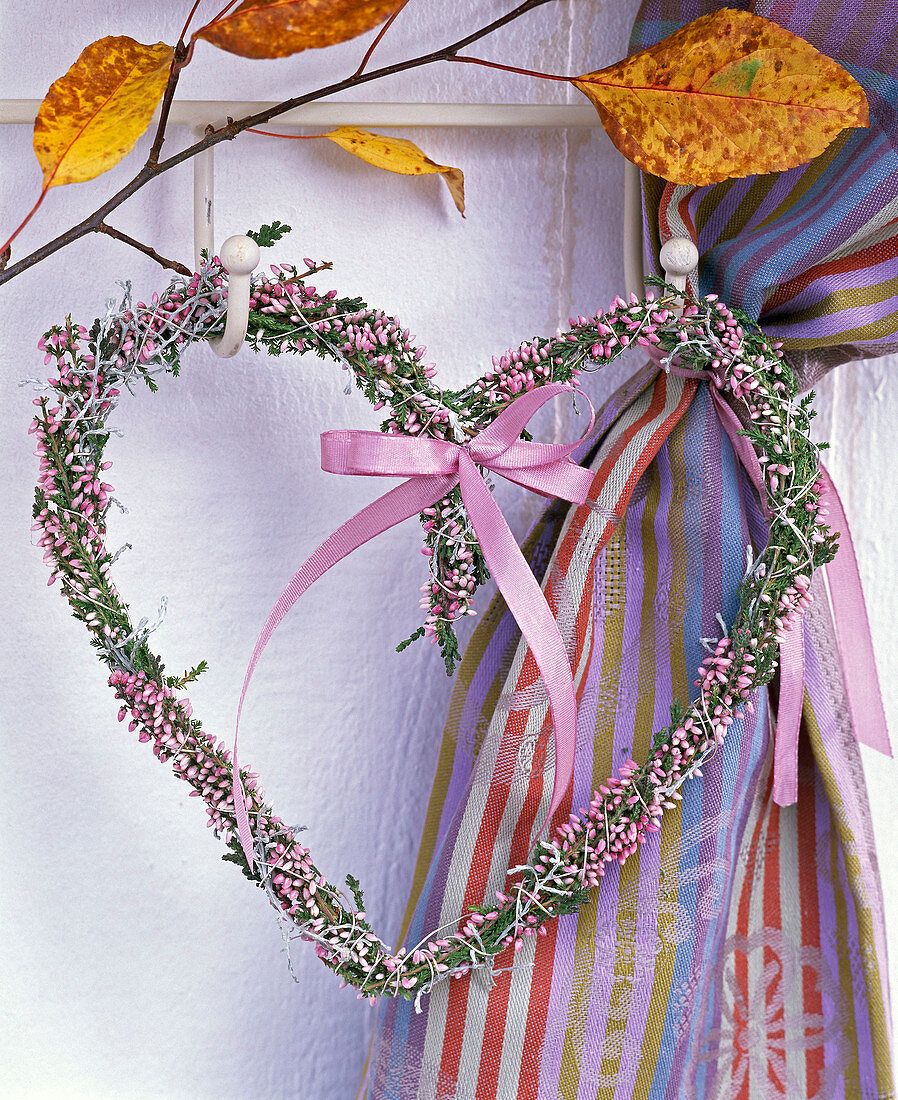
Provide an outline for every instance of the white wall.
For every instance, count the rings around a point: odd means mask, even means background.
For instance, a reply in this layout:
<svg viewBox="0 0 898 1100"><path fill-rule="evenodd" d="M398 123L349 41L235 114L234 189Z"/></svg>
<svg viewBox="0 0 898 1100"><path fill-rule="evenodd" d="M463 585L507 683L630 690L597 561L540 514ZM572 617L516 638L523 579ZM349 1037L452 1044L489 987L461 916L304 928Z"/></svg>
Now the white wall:
<svg viewBox="0 0 898 1100"><path fill-rule="evenodd" d="M116 706L82 628L70 618L29 537L34 462L28 428L31 394L17 380L42 373L36 340L67 313L88 325L126 276L142 297L166 282L161 269L116 241L92 236L4 287L0 297L3 467L2 564L6 628L0 641L3 768L1 1096L350 1098L357 1081L372 1013L305 951L294 955L298 986L288 976L273 916L203 828L203 810L115 720ZM326 143L276 142L246 135L217 156L217 238L278 218L296 228L265 261L313 256L334 260L326 283L394 313L426 342L450 386L480 374L492 353L606 303L621 290L622 161L601 132L431 131L410 134L436 160L465 168L468 218L459 218L438 178L412 180L377 172ZM244 664L258 627L285 580L323 536L371 497L371 485L320 473L317 434L336 426L374 426L377 417L358 396L344 397L340 371L317 360L269 360L246 353L224 362L198 347L186 358L182 379L124 404L116 417L127 438L111 446L112 480L131 515L111 520L110 545L134 543L117 568L120 588L138 615L154 613L161 594L169 595L169 619L153 638L172 671L207 657L212 669L190 693L208 731L228 735ZM356 554L309 594L280 630L254 681L242 751L285 819L306 823L318 862L333 881L355 872L366 886L374 922L390 938L404 904L449 689L436 650L419 644L400 656L391 647L416 627L422 571L417 524L407 523ZM835 439L830 463L853 521L893 729L898 730L898 606L891 563L898 546L895 494L889 488L898 394L886 385L892 361L845 368L821 388L821 433ZM85 0L76 6L4 4L0 17L0 97L40 98L87 42L123 32L146 42L175 39L187 5L167 0L143 6ZM571 1L534 12L480 48L481 55L560 72L586 72L623 56L636 2ZM353 44L276 62L245 62L201 45L181 84L182 98L278 99L352 71L364 46ZM448 65L366 88L356 99L555 102L566 88L476 68ZM109 220L187 263L191 262L191 169L188 164L148 187ZM500 2L410 5L381 49L384 62L438 44L506 9ZM137 168L135 158L94 182L55 190L15 245L19 257L89 212ZM12 227L30 206L40 184L28 127L0 127L0 227ZM898 925L898 884L888 829L898 768L866 754L892 928ZM502 491L518 534L539 505L516 491ZM632 365L618 364L593 381L600 399ZM173 129L166 150L188 137Z"/></svg>

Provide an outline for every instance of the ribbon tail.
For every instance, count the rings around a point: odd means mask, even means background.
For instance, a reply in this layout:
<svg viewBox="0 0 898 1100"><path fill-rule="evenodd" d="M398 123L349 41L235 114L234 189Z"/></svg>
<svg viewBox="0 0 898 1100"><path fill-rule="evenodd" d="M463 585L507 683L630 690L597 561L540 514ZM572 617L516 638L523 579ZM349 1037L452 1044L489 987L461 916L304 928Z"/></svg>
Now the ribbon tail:
<svg viewBox="0 0 898 1100"><path fill-rule="evenodd" d="M845 684L853 727L858 741L890 757L892 753L876 667L873 645L856 556L846 515L834 484L828 472L821 463L819 470L820 480L824 483L823 501L829 509L831 526L840 534L839 548L835 559L826 566L834 622L843 664Z"/></svg>
<svg viewBox="0 0 898 1100"><path fill-rule="evenodd" d="M314 552L294 575L283 591L269 614L257 640L247 668L238 704L232 758L232 789L239 836L249 867L253 867L252 836L245 804L245 798L237 761L237 737L242 710L249 684L258 661L276 628L293 606L310 586L334 565L371 539L435 503L453 489L459 478L454 475L415 477L394 488L364 508L329 536Z"/></svg>
<svg viewBox="0 0 898 1100"><path fill-rule="evenodd" d="M462 451L459 462L459 481L462 497L488 566L534 657L543 677L552 716L555 745L555 776L550 809L537 835L543 833L563 799L574 774L577 711L571 667L557 624L539 585L529 568L497 504L470 457Z"/></svg>
<svg viewBox="0 0 898 1100"><path fill-rule="evenodd" d="M775 736L774 755L773 800L780 806L790 806L797 801L797 764L799 736L804 697L804 681L805 677L803 620L799 619L785 634L780 642L780 684Z"/></svg>
<svg viewBox="0 0 898 1100"><path fill-rule="evenodd" d="M548 498L561 498L576 504L583 504L587 498L595 476L591 470L564 459L545 465L531 468L521 467L511 470L506 470L497 463L490 463L489 468L515 484Z"/></svg>
<svg viewBox="0 0 898 1100"><path fill-rule="evenodd" d="M743 426L736 414L723 397L716 385L710 384L709 389L720 420L739 460L747 472L759 495L762 512L765 517L770 516L764 477L757 455L748 438L741 434Z"/></svg>

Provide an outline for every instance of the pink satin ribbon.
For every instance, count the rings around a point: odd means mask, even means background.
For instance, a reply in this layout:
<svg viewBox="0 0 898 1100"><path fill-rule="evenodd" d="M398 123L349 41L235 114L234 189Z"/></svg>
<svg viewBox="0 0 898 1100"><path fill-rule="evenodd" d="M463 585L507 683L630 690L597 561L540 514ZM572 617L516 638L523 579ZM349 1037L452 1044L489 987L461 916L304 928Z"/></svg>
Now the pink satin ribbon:
<svg viewBox="0 0 898 1100"><path fill-rule="evenodd" d="M842 660L845 682L852 722L858 741L890 757L892 752L876 668L873 646L858 566L848 522L840 499L830 475L821 462L819 475L825 487L821 497L829 510L829 525L840 534L839 550L834 560L826 566L833 617Z"/></svg>
<svg viewBox="0 0 898 1100"><path fill-rule="evenodd" d="M888 756L892 754L873 650L873 645L857 561L846 515L831 477L821 462L818 475L824 486L821 499L828 509L830 526L841 535L836 558L825 567L835 630L843 666L845 691L857 741ZM797 802L797 769L798 741L804 698L805 658L803 621L800 617L780 643L780 683L774 756L773 799L782 807Z"/></svg>
<svg viewBox="0 0 898 1100"><path fill-rule="evenodd" d="M559 806L574 774L577 711L571 666L555 618L478 468L483 467L542 495L560 497L580 505L586 501L594 476L592 472L571 462L569 456L582 440L567 444L542 444L520 440L521 432L537 410L553 397L573 390L569 385L551 384L523 393L504 409L490 425L464 445L424 437L390 436L358 429L322 433L322 468L333 473L410 478L360 511L324 541L292 578L270 613L256 643L246 673L237 710L237 729L250 680L258 661L276 627L304 592L331 567L380 533L434 505L458 485L469 518L490 571L533 654L544 681L552 715L555 745L555 777L551 803L543 829ZM237 760L237 732L235 728L232 788L240 841L249 866L253 867L252 838ZM592 429L594 412L585 434Z"/></svg>
<svg viewBox="0 0 898 1100"><path fill-rule="evenodd" d="M888 755L892 755L876 669L868 620L855 553L846 516L831 478L821 463L818 474L825 487L821 497L830 511L831 526L840 533L839 553L827 567L833 616L844 668L846 693L857 740ZM786 806L796 803L798 794L797 775L798 744L805 689L805 655L803 617L799 616L779 642L780 687L777 707L772 796L777 805ZM649 354L662 368L678 376L706 382L722 425L737 455L758 493L764 515L769 516L764 478L757 456L747 437L739 434L744 427L721 393L722 381L717 372L710 370L700 372L671 363L661 363L661 353L652 349Z"/></svg>

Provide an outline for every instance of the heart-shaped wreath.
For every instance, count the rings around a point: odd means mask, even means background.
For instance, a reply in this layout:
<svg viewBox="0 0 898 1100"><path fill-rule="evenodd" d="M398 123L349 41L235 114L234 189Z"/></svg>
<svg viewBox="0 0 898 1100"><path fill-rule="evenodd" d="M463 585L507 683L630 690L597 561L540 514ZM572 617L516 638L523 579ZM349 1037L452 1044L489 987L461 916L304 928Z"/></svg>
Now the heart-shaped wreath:
<svg viewBox="0 0 898 1100"><path fill-rule="evenodd" d="M635 343L646 347L665 366L713 382L741 412L763 482L770 525L768 545L744 575L737 619L702 664L695 703L673 706L670 725L656 733L648 761L630 761L596 790L589 805L535 846L529 865L509 870L510 884L491 901L469 909L449 928L437 929L416 945L392 953L367 924L361 889L351 875L345 880L356 905L320 874L307 850L265 801L253 775L241 770L254 846L251 869L237 836L231 757L224 743L206 735L181 690L205 665L179 677L165 676L161 660L149 650L147 621L134 624L109 575L115 558L105 547L105 517L112 500L104 451L110 436L109 419L123 392L166 372L176 377L186 345L222 332L227 278L216 259L189 280L178 277L149 304L132 304L130 292L88 330L69 321L48 331L39 343L57 372L39 398L33 426L40 466L34 513L38 542L76 617L86 624L130 728L206 802L210 824L230 850L225 856L265 889L289 936L312 941L322 961L373 1002L382 994L418 998L439 980L484 966L559 915L575 912L600 881L608 861L622 862L660 828L661 812L682 797L678 788L707 762L753 691L773 678L782 635L801 617L814 569L833 558L838 538L823 524L817 450L808 435L811 395L799 400L791 369L748 318L713 297L687 300L679 317L675 290L658 281L659 297L616 299L607 312L571 321L570 331L530 341L494 360L491 372L459 392L441 391L433 381L435 370L396 320L355 300L319 293L304 281L319 268L276 267L253 283L248 341L255 351L313 353L339 362L376 408L390 408L382 431L463 442L484 429L518 395L549 383L574 383L581 371L594 369ZM423 588L426 619L420 631L439 644L450 672L458 654L452 623L471 609L472 595L489 574L457 488L422 515L431 576Z"/></svg>

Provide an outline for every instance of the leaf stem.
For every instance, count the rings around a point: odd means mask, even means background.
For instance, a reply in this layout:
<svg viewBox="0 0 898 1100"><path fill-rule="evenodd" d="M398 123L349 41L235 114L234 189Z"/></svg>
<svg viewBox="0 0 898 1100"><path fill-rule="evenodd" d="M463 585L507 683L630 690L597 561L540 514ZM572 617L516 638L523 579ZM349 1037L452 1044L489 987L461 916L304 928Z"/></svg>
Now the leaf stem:
<svg viewBox="0 0 898 1100"><path fill-rule="evenodd" d="M401 0L401 2L380 29L368 49L364 55L360 64L353 76L357 77L363 73L370 58L393 22L407 4L409 0Z"/></svg>
<svg viewBox="0 0 898 1100"><path fill-rule="evenodd" d="M474 57L452 55L444 59L451 62L473 64L541 79L568 83L578 78L544 73L519 67L506 65Z"/></svg>
<svg viewBox="0 0 898 1100"><path fill-rule="evenodd" d="M118 230L102 221L96 228L96 232L102 233L131 246L160 264L163 268L172 270L189 277L192 273L189 268L177 261L171 260L164 257L151 247Z"/></svg>
<svg viewBox="0 0 898 1100"><path fill-rule="evenodd" d="M199 6L202 0L195 0L181 31L179 37L179 42L183 42L188 31L190 23Z"/></svg>
<svg viewBox="0 0 898 1100"><path fill-rule="evenodd" d="M0 273L0 286L88 233L96 231L106 216L155 177L223 141L232 139L245 130L256 127L299 106L375 80L448 59L464 48L552 0L526 0L517 7L454 43L432 52L343 80L297 97L289 99L258 113L227 124L206 134L194 144L164 161L146 164L130 182L93 213L71 228Z"/></svg>
<svg viewBox="0 0 898 1100"><path fill-rule="evenodd" d="M269 136L282 139L301 140L313 140L325 137L325 134L304 135L290 134L281 134L266 130L250 127L244 132L265 136Z"/></svg>
<svg viewBox="0 0 898 1100"><path fill-rule="evenodd" d="M194 40L198 35L223 19L239 0L229 0L221 10L206 24L193 34Z"/></svg>
<svg viewBox="0 0 898 1100"><path fill-rule="evenodd" d="M39 195L37 200L32 208L0 249L0 255L6 254L9 250L12 242L30 220L43 201L49 188L45 185Z"/></svg>

